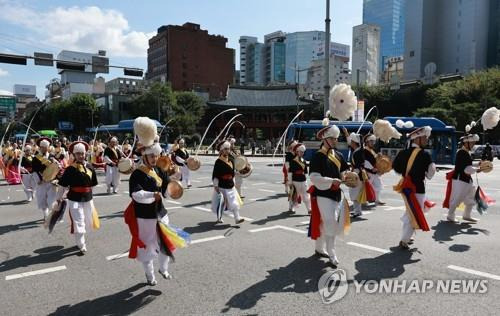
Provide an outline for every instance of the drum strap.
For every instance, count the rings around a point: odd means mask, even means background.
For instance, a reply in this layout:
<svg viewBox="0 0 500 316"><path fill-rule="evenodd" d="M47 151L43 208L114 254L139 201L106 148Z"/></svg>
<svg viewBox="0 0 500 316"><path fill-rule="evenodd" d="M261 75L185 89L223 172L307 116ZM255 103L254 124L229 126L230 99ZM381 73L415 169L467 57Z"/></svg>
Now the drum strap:
<svg viewBox="0 0 500 316"><path fill-rule="evenodd" d="M152 178L156 181L158 187L161 187L162 185L162 180L155 171L154 169L150 169L146 166L145 165L141 165L137 168L141 171Z"/></svg>
<svg viewBox="0 0 500 316"><path fill-rule="evenodd" d="M74 163L70 165L80 172L87 175L90 178L92 178L92 170L87 168L82 164L76 163Z"/></svg>
<svg viewBox="0 0 500 316"><path fill-rule="evenodd" d="M219 159L231 167L231 169L233 169L233 165L231 161L229 159L225 159L221 156L220 155Z"/></svg>

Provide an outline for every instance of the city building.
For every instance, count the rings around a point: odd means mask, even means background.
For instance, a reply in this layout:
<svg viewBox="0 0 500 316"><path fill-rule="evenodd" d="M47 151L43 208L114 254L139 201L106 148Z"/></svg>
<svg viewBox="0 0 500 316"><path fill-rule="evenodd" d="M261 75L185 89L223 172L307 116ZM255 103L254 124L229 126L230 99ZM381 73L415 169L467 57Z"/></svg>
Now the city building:
<svg viewBox="0 0 500 316"><path fill-rule="evenodd" d="M500 0L490 0L490 9L488 37L487 67L492 67L500 65Z"/></svg>
<svg viewBox="0 0 500 316"><path fill-rule="evenodd" d="M325 61L323 57L322 59L315 59L307 70L307 77L304 90L306 94L315 98L316 99L320 99L324 95L325 75L324 71L325 67ZM349 57L344 55L344 52L340 56L335 53L333 49L330 55L330 60L329 83L332 87L336 84L342 83L351 84L351 75L349 67Z"/></svg>
<svg viewBox="0 0 500 316"><path fill-rule="evenodd" d="M266 85L265 66L266 59L265 56L265 45L259 42L250 44L247 48L247 65L246 70L247 76L246 81L246 85Z"/></svg>
<svg viewBox="0 0 500 316"><path fill-rule="evenodd" d="M382 82L386 84L390 84L392 82L399 82L403 79L404 69L404 59L403 55L398 57L392 57L385 60L383 75Z"/></svg>
<svg viewBox="0 0 500 316"><path fill-rule="evenodd" d="M230 86L225 99L207 103L207 109L203 121L199 126L206 126L209 120L222 110L228 109L233 107L238 109L238 113L243 114L239 119L245 126L244 132L247 134L241 135L241 128L233 132L234 136L247 138L251 137L255 140L271 140L279 138L287 126L289 122L300 110L305 109L305 114L301 119L309 119L311 111L319 104L317 102L306 99L299 98L296 86L289 85L285 86L263 87L241 86ZM229 113L225 116L222 116L215 121L214 136L216 132L220 131L234 114Z"/></svg>
<svg viewBox="0 0 500 316"><path fill-rule="evenodd" d="M383 72L389 59L395 57L404 56L404 51L405 19L405 6L408 1L406 0L363 0L363 24L368 24L380 26L380 59L379 64L380 68L380 72Z"/></svg>
<svg viewBox="0 0 500 316"><path fill-rule="evenodd" d="M63 100L69 99L73 94L83 94L100 95L104 94L104 80L102 77L96 78L97 73L108 73L107 65L109 65L109 59L105 57L105 51L100 51L96 54L63 50L57 56L58 61L57 66L61 77L59 82L61 91L60 92ZM79 68L83 65L83 69Z"/></svg>
<svg viewBox="0 0 500 316"><path fill-rule="evenodd" d="M248 46L252 44L257 43L258 41L257 37L247 36L241 36L239 40L240 48L240 72L239 81L241 85L245 85L247 78L246 66L247 62L248 50Z"/></svg>
<svg viewBox="0 0 500 316"><path fill-rule="evenodd" d="M294 84L304 85L307 80L306 72L308 71L314 61L320 59L324 60L324 45L325 33L321 31L312 31L288 33L277 31L264 36L264 43L260 43L253 37L242 37L239 39L247 38L246 46L244 51L240 51L240 69L245 69L245 82L241 85L273 85ZM340 57L345 57L349 62L350 49L348 45L331 42L331 52Z"/></svg>
<svg viewBox="0 0 500 316"><path fill-rule="evenodd" d="M376 25L364 24L353 27L352 58L352 85L377 85L379 81L380 59L380 27Z"/></svg>
<svg viewBox="0 0 500 316"><path fill-rule="evenodd" d="M275 85L284 84L286 79L286 46L285 42L286 38L286 34L280 30L275 32L271 33L264 36L264 71L265 81L266 85Z"/></svg>
<svg viewBox="0 0 500 316"><path fill-rule="evenodd" d="M32 85L15 84L13 88L14 94L16 98L16 119L24 118L23 117L29 107L30 103L38 103L38 99L36 96L36 86Z"/></svg>
<svg viewBox="0 0 500 316"><path fill-rule="evenodd" d="M490 0L459 0L455 1L439 0L416 0L407 2L406 9L404 69L404 80L416 80L426 77L438 75L457 74L464 75L487 67L488 36L490 12Z"/></svg>
<svg viewBox="0 0 500 316"><path fill-rule="evenodd" d="M96 102L100 109L100 113L101 123L108 124L114 124L122 120L133 118L128 114L128 110L134 98L140 94L146 88L146 83L143 79L139 79L123 77L117 77L105 83L105 93L96 99Z"/></svg>
<svg viewBox="0 0 500 316"><path fill-rule="evenodd" d="M318 59L318 57L321 53L320 48L324 50L325 34L323 31L309 31L305 32L295 32L286 34L286 82L294 84L296 83L301 84L305 84L306 80L306 76L297 76L297 70L306 69L310 67L313 60Z"/></svg>
<svg viewBox="0 0 500 316"><path fill-rule="evenodd" d="M15 95L11 92L3 90L0 90L0 123L4 124L11 120L13 120L15 116L16 112L16 99Z"/></svg>
<svg viewBox="0 0 500 316"><path fill-rule="evenodd" d="M202 30L198 24L186 23L181 26L175 25L160 26L156 35L149 40L147 80L170 82L175 91L202 91L209 92L211 99L216 99L222 97L233 80L235 68L234 61L234 50L226 47L227 38L219 35L210 35L207 30Z"/></svg>

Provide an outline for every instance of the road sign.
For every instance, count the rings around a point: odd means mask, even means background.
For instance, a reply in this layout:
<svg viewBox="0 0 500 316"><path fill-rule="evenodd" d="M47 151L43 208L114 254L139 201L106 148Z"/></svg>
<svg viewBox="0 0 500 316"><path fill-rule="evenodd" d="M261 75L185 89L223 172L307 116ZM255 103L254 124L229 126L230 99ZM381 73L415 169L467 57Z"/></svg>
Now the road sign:
<svg viewBox="0 0 500 316"><path fill-rule="evenodd" d="M44 66L53 66L53 54L46 53L34 52L34 63L35 65Z"/></svg>

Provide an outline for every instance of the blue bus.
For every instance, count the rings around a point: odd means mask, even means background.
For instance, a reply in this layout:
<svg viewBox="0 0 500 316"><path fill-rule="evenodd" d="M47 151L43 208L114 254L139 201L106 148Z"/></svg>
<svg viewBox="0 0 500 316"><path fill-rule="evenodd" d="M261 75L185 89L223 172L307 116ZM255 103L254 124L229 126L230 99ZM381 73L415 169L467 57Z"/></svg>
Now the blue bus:
<svg viewBox="0 0 500 316"><path fill-rule="evenodd" d="M432 134L426 149L432 156L434 162L441 164L454 164L455 154L457 147L456 132L454 127L450 126L435 118L395 117L384 117L403 135L399 140L393 139L388 143L378 141L378 147L380 152L394 159L398 152L404 148L407 141L406 134L410 132L416 128L429 125L432 129ZM323 127L320 121L310 121L293 123L290 127L287 134L287 144L292 138L304 143L307 149L304 158L308 160L312 159L314 152L318 150L320 146L320 141L316 139L316 133ZM344 121L331 121L330 125L336 124L341 130L344 126L349 133L358 131L362 122ZM338 142L337 148L347 159L349 150L345 137L341 131ZM399 119L406 121L411 120L414 124L414 128L410 129L401 129L396 126L396 121ZM364 135L372 131L373 126L371 122L365 122L361 128L360 134Z"/></svg>

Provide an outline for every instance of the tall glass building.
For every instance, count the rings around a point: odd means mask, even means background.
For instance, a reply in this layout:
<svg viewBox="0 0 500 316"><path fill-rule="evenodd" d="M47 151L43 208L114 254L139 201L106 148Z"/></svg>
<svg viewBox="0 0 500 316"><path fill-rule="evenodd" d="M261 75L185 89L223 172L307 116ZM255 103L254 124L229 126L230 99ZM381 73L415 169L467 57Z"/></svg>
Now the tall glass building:
<svg viewBox="0 0 500 316"><path fill-rule="evenodd" d="M325 33L321 31L307 31L301 32L288 33L286 36L286 67L285 74L286 82L291 84L296 83L304 84L307 78L307 74L306 70L310 67L313 60L318 59L319 49L325 40ZM300 71L297 79L297 70ZM304 70L303 72L299 70Z"/></svg>
<svg viewBox="0 0 500 316"><path fill-rule="evenodd" d="M380 37L380 49L380 68L382 71L385 64L385 61L392 57L404 56L405 26L405 10L406 0L363 0L363 24L373 24L379 26L381 30Z"/></svg>

